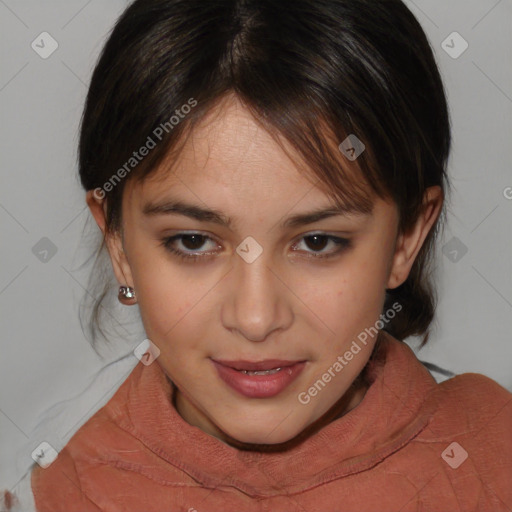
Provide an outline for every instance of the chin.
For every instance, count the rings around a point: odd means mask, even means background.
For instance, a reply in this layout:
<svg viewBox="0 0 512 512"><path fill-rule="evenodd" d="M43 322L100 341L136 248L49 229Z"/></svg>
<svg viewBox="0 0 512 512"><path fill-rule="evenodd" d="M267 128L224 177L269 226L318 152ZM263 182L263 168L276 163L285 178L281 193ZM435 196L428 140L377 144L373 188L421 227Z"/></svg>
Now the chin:
<svg viewBox="0 0 512 512"><path fill-rule="evenodd" d="M222 431L230 438L229 442L235 445L239 444L256 445L277 445L288 442L297 436L301 431L279 429L279 424L284 420L280 419L273 422L267 421L260 426L253 425L251 429L246 428L236 429L231 428ZM269 426L273 423L278 426L278 427L273 430Z"/></svg>

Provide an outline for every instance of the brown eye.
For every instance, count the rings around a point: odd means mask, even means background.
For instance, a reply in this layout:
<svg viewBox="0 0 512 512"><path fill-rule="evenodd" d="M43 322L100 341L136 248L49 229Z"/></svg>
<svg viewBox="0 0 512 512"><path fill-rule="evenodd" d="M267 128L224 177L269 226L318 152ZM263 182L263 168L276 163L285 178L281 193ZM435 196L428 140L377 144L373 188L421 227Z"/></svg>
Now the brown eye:
<svg viewBox="0 0 512 512"><path fill-rule="evenodd" d="M204 244L205 239L208 238L203 235L195 234L191 234L187 235L181 235L182 244L186 249L191 250L197 250L201 248Z"/></svg>
<svg viewBox="0 0 512 512"><path fill-rule="evenodd" d="M303 238L308 241L307 242L308 247L315 251L319 251L323 249L327 244L330 238L324 235L311 235Z"/></svg>
<svg viewBox="0 0 512 512"><path fill-rule="evenodd" d="M216 246L213 240L208 236L197 233L181 233L171 237L167 237L162 240L162 244L166 250L183 259L188 261L205 260L212 255L211 252L205 252L204 250L200 250L205 244L205 242L210 241ZM188 251L199 251L195 253ZM178 243L182 247L177 247Z"/></svg>
<svg viewBox="0 0 512 512"><path fill-rule="evenodd" d="M350 247L350 240L329 235L324 234L314 234L305 236L301 239L306 247L305 251L308 255L308 257L327 258L335 256L341 253L346 248ZM334 248L328 252L323 250L330 245Z"/></svg>

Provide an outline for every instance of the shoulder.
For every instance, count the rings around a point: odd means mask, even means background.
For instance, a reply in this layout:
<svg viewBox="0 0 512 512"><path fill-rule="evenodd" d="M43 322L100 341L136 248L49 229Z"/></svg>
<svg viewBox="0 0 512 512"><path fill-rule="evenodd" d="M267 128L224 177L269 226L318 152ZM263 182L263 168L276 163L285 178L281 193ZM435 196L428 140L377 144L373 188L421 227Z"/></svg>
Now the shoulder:
<svg viewBox="0 0 512 512"><path fill-rule="evenodd" d="M122 430L116 421L116 416L121 412L117 405L119 400L113 398L82 425L58 454L55 460L45 468L35 465L32 471L31 484L37 512L69 512L78 511L89 512L102 510L91 498L88 490L91 471L103 466L111 451L120 444L130 447L131 436Z"/></svg>
<svg viewBox="0 0 512 512"><path fill-rule="evenodd" d="M490 378L476 373L465 373L447 380L437 385L432 395L442 410L450 416L457 415L460 420L465 419L475 425L493 420L512 426L512 393Z"/></svg>
<svg viewBox="0 0 512 512"><path fill-rule="evenodd" d="M508 435L508 441L505 440L506 434L512 432L512 393L493 380L483 375L474 373L464 373L436 385L424 402L433 407L435 411L430 422L430 431L449 432L455 434L463 432L477 434L479 439L484 439L491 443L494 437L493 446L497 447L502 441L507 444L512 456L512 436Z"/></svg>
<svg viewBox="0 0 512 512"><path fill-rule="evenodd" d="M512 394L492 379L480 374L466 373L457 376L436 385L428 394L423 403L422 409L429 413L429 419L425 427L412 444L416 450L421 450L425 458L430 458L432 466L441 482L446 480L448 492L453 492L459 502L467 504L460 510L492 510L503 510L503 503L512 503L512 434Z"/></svg>
<svg viewBox="0 0 512 512"><path fill-rule="evenodd" d="M423 436L424 441L436 443L448 453L447 457L451 457L453 451L459 450L468 457L471 463L463 465L461 470L457 470L458 477L466 473L477 473L481 481L486 481L490 486L501 490L496 494L512 498L509 484L512 478L512 394L492 379L480 374L466 373L452 378L437 385L425 402L434 401L434 411Z"/></svg>
<svg viewBox="0 0 512 512"><path fill-rule="evenodd" d="M39 512L56 512L60 511L65 512L79 511L84 512L96 512L101 510L98 506L93 503L83 492L79 476L74 461L66 446L59 454L56 460L46 468L35 465L31 475L31 483L36 509Z"/></svg>

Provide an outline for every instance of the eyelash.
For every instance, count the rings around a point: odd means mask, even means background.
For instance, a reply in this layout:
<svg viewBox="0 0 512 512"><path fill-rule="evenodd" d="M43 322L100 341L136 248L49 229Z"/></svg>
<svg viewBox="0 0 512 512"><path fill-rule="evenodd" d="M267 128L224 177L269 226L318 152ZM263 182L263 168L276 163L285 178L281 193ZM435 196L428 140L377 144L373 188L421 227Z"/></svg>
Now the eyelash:
<svg viewBox="0 0 512 512"><path fill-rule="evenodd" d="M200 233L192 232L194 233L183 233L162 239L162 245L165 249L181 259L190 262L194 262L200 259L205 260L214 255L212 253L192 254L177 249L172 246L173 242L186 236L196 235L203 238L205 242L212 239L209 237ZM306 258L326 259L338 256L343 251L350 247L351 247L351 240L321 233L314 233L309 235L303 236L300 240L316 236L329 239L334 242L338 247L337 250L326 255L311 253Z"/></svg>

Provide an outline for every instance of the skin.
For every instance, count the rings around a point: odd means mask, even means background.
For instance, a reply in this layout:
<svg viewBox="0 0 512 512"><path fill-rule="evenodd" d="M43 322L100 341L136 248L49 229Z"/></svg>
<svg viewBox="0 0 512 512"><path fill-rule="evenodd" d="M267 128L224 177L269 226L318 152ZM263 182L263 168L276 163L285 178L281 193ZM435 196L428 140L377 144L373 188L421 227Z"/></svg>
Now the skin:
<svg viewBox="0 0 512 512"><path fill-rule="evenodd" d="M234 97L228 97L197 125L171 171L169 162L142 184L127 182L123 198L123 232L106 236L114 272L120 284L134 287L147 336L161 350L157 361L177 387L176 408L184 420L232 446L279 445L316 430L355 408L364 397L366 386L351 386L369 359L377 337L369 339L367 344L322 391L307 404L300 404L297 397L316 382L366 327L373 326L382 312L386 288L395 288L405 281L426 236L441 212L442 190L434 186L425 193L425 206L414 227L406 234L398 234L398 213L395 204L376 198L371 216L339 215L304 226L282 229L279 223L291 214L306 212L332 204L327 195L309 180L276 142ZM210 358L259 361L269 359L308 360L298 379L273 398L246 398L221 381ZM233 220L231 228L172 214L145 216L142 211L145 204L172 198L221 211ZM189 253L212 253L191 263L171 254L162 244L163 239L187 230L211 237L199 242L176 239L172 246ZM335 253L337 245L325 237L316 245L304 237L318 232L350 239L352 245L330 258L316 258L312 255ZM247 236L253 237L264 250L256 260L249 264L234 251ZM105 233L105 204L88 191L86 200L100 228Z"/></svg>

